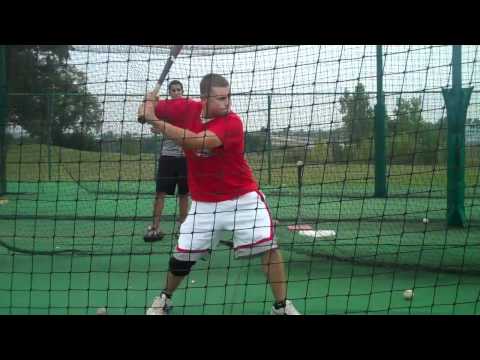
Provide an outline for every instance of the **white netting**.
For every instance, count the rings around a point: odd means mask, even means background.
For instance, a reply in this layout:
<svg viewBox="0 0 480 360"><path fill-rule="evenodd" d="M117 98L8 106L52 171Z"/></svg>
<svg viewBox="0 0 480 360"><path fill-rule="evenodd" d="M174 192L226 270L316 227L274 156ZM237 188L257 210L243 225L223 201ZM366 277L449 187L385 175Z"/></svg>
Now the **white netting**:
<svg viewBox="0 0 480 360"><path fill-rule="evenodd" d="M249 130L256 130L266 126L268 94L274 94L271 105L271 128L284 128L290 125L299 128L338 127L342 125L339 100L345 90L353 91L358 83L362 83L371 97L372 107L375 103L376 79L376 51L374 45L186 45L168 75L168 80L177 79L183 82L186 96L198 97L200 79L206 74L212 72L224 75L231 83L235 109L243 118ZM87 74L87 88L92 93L97 94L105 109L105 123L135 133L140 131L141 126L134 121L118 122L122 119L135 119L134 113L145 92L154 87L165 65L171 45L75 45L69 63ZM384 83L387 111L393 111L400 95L404 98L422 95L423 117L430 121L436 121L443 113L441 87L448 86L450 76L451 46L384 46ZM476 76L475 48L465 46L464 50L465 78L471 84L475 83ZM161 88L161 94L167 94L167 82Z"/></svg>
<svg viewBox="0 0 480 360"><path fill-rule="evenodd" d="M267 50L286 47L291 45L185 45L179 57L192 56L205 56L219 54L232 54ZM141 53L158 54L160 55L169 53L170 49L172 45L75 45L73 46L76 51L122 53Z"/></svg>

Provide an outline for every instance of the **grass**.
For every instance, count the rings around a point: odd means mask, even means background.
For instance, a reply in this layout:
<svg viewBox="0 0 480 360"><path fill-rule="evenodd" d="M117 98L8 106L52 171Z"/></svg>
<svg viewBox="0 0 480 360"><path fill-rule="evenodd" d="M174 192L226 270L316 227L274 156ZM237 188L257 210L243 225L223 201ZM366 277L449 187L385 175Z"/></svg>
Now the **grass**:
<svg viewBox="0 0 480 360"><path fill-rule="evenodd" d="M14 257L0 254L0 314L95 314L97 307L107 307L109 314L142 314L162 287L168 263L168 254L158 255L111 257L32 256L22 255ZM315 315L322 314L480 314L478 294L480 287L479 277L459 275L388 269L334 262L330 260L304 261L297 254L285 253L287 268L289 296L302 313ZM208 262L199 262L179 288L174 297L174 315L193 314L267 314L270 309L273 299L259 265L259 259L251 261L234 261L230 252L219 248ZM404 289L414 289L415 295L412 301L405 301L402 296Z"/></svg>
<svg viewBox="0 0 480 360"><path fill-rule="evenodd" d="M173 222L163 222L168 235L164 242L151 245L143 242L142 236L151 214L154 168L154 156L150 154L133 156L109 153L99 154L55 147L51 147L52 173L48 182L48 148L44 145L11 146L8 154L7 175L9 192L26 192L32 195L9 195L9 203L0 206L0 215L13 215L0 220L0 239L21 248L37 251L76 249L87 250L101 256L73 256L68 254L47 256L13 253L4 248L0 248L0 314L94 314L97 307L107 306L111 314L141 314L161 287L175 238L172 234ZM318 164L306 163L304 179L306 195L300 209L302 216L317 219L315 226L337 230L337 241L315 242L287 231L288 222L282 222L277 234L286 260L290 294L301 311L310 314L479 314L479 275L451 273L431 270L436 268L479 271L480 241L478 224L464 229L449 229L444 225L446 198L430 199L431 190L446 194L446 167L394 165L388 168L390 191L425 191L424 199L401 198L375 199L366 196L356 199L340 196L317 196L315 192L344 195L348 193L372 194L374 167L366 164ZM230 252L223 247L214 252L210 261L199 263L177 294L174 314L263 314L268 312L272 299L257 260L252 262L234 261ZM268 171L266 161L254 154L247 154L252 168L266 192L274 217L298 217L296 198L272 193L275 188L295 192L297 176L296 163L286 163L277 158L272 165L272 183L267 185ZM466 170L467 193L476 191L479 183L479 168L471 167ZM469 219L480 220L480 208L475 197L465 201ZM176 211L175 200L168 197L164 214L171 215ZM415 288L415 298L409 303L401 297L406 288ZM425 215L432 220L428 225L420 221ZM120 196L120 191L128 191L133 194ZM362 263L354 263L348 258L354 258ZM99 190L111 190L102 195Z"/></svg>
<svg viewBox="0 0 480 360"><path fill-rule="evenodd" d="M89 181L153 181L155 165L153 154L126 155L115 153L101 153L75 150L51 146L51 181ZM375 171L373 165L354 163L347 164L311 163L306 162L303 183L307 185L318 185L336 187L341 191L345 184L354 186L358 188L370 188L374 182ZM7 181L24 181L28 182L49 181L48 146L35 145L14 145L10 146L7 159ZM416 165L392 165L387 168L388 185L392 189L400 188L405 189L446 189L447 183L447 170L444 164L434 166ZM297 186L297 168L295 164L284 162L281 158L274 159L271 171L271 183L268 185L268 168L265 156L254 154L246 154L256 177L262 186L272 186L277 187L282 185ZM480 166L470 166L466 168L465 179L467 192L471 192L480 185Z"/></svg>
<svg viewBox="0 0 480 360"><path fill-rule="evenodd" d="M83 181L113 181L153 180L155 164L153 154L142 154L134 156L115 153L103 153L83 151L51 146L51 181L72 181L72 179ZM30 182L49 181L48 146L34 144L21 146L15 145L10 146L7 158L7 181L26 181Z"/></svg>
<svg viewBox="0 0 480 360"><path fill-rule="evenodd" d="M74 150L51 146L51 181L48 181L48 149L46 145L11 145L7 160L7 179L10 192L26 192L37 193L37 199L44 202L23 201L16 214L48 214L54 216L59 214L117 216L122 213L148 217L154 185L155 160L153 154L126 155L115 153L100 153ZM387 169L389 194L400 193L404 198L371 199L374 189L374 166L366 164L319 164L305 163L303 189L305 195L299 210L297 202L297 168L295 163L283 163L278 160L273 163L271 184L266 183L268 172L264 157L257 154L247 154L251 165L277 216L293 218L298 215L298 210L310 218L379 218L386 222L389 216L405 218L410 215L421 219L424 215L440 221L444 217L447 182L446 167L393 165ZM479 187L480 167L468 167L466 171L466 210L469 217L477 218L478 208L476 203ZM348 194L358 195L359 199L349 199ZM95 207L87 205L94 200ZM135 204L126 200L138 200ZM417 200L411 195L419 195Z"/></svg>

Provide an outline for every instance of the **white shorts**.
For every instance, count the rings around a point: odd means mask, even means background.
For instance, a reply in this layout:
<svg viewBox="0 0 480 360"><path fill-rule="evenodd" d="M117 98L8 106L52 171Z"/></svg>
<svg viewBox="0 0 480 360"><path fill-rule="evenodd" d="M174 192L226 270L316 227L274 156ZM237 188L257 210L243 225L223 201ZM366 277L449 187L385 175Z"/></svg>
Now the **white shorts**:
<svg viewBox="0 0 480 360"><path fill-rule="evenodd" d="M210 250L214 250L222 238L225 231L233 231L233 244L236 257L241 257L257 255L278 247L275 237L275 228L263 193L254 191L241 196L236 199L214 203L193 201L188 215L181 227L177 246L173 255L176 259L184 261L196 261L207 254Z"/></svg>

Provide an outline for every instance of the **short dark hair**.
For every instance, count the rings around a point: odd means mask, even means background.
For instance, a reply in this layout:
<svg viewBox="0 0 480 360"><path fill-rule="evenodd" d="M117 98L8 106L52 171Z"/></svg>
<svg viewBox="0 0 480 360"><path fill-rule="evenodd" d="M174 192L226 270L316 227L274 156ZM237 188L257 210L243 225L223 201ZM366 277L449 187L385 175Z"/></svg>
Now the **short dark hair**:
<svg viewBox="0 0 480 360"><path fill-rule="evenodd" d="M218 74L210 73L212 74L208 74L203 77L200 83L200 93L201 97L208 97L210 93L211 88L214 87L228 87L230 86L228 81L222 76Z"/></svg>
<svg viewBox="0 0 480 360"><path fill-rule="evenodd" d="M179 85L181 88L183 92L183 84L178 80L174 80L172 81L168 84L168 90L170 91L172 86L177 85Z"/></svg>

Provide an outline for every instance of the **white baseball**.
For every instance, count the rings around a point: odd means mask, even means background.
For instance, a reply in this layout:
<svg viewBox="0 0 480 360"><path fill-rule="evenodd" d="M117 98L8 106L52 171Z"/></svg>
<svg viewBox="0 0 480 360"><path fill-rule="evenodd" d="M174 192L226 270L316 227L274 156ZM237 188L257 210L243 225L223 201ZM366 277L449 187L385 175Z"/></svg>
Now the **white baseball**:
<svg viewBox="0 0 480 360"><path fill-rule="evenodd" d="M107 311L105 307L100 307L102 308L97 308L96 313L98 315L107 315Z"/></svg>
<svg viewBox="0 0 480 360"><path fill-rule="evenodd" d="M427 218L423 218L423 220L422 220L424 224L425 224L429 223L429 219Z"/></svg>
<svg viewBox="0 0 480 360"><path fill-rule="evenodd" d="M404 298L404 299L408 300L412 299L414 295L413 290L409 289L405 290L403 294Z"/></svg>

